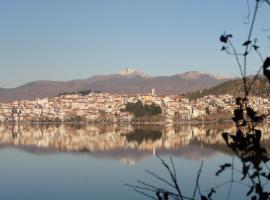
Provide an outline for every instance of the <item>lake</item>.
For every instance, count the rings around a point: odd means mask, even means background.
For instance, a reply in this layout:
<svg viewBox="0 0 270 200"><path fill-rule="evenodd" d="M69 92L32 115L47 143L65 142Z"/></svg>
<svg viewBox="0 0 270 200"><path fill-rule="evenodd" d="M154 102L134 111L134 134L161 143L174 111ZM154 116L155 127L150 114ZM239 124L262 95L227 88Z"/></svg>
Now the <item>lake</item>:
<svg viewBox="0 0 270 200"><path fill-rule="evenodd" d="M150 126L114 125L109 126L72 124L52 124L22 125L0 125L0 199L42 199L63 199L68 200L75 199L88 200L92 199L99 200L118 199L141 200L150 199L136 192L125 184L138 185L137 180L141 180L150 184L167 187L164 183L149 174L144 170L148 169L170 181L169 174L155 155L159 155L170 164L169 156L173 157L181 191L188 196L192 196L196 181L197 173L203 159L203 165L200 180L200 190L207 194L211 187L217 186L217 192L214 199L247 199L246 194L249 189L248 183L234 183L230 195L229 191L231 184L218 185L229 180L232 174L231 170L224 171L220 176L214 175L219 169L219 165L233 162L235 167L241 167L241 163L226 146L221 135L224 131L231 132L235 130L232 124L193 125L177 126L170 125L164 126L154 125ZM264 131L263 140L264 147L269 148L270 136L270 126L264 125L260 128ZM233 178L240 180L242 175L235 173ZM267 182L264 187L269 187Z"/></svg>

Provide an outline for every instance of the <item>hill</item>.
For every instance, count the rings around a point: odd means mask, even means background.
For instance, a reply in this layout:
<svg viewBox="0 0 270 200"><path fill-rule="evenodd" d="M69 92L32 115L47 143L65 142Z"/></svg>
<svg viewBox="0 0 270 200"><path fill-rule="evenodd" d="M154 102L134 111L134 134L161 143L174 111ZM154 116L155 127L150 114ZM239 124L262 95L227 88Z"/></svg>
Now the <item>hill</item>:
<svg viewBox="0 0 270 200"><path fill-rule="evenodd" d="M233 80L230 80L213 87L206 89L194 92L186 93L185 96L190 99L194 99L201 98L208 95L216 95L229 94L235 96L243 96L244 94L243 83L242 79L237 79ZM270 84L269 84L267 79L262 76L259 76L253 83L252 89L251 90L250 95L253 95L263 97L269 97L270 93ZM249 86L250 85L252 81L254 76L252 76L247 78L247 82Z"/></svg>

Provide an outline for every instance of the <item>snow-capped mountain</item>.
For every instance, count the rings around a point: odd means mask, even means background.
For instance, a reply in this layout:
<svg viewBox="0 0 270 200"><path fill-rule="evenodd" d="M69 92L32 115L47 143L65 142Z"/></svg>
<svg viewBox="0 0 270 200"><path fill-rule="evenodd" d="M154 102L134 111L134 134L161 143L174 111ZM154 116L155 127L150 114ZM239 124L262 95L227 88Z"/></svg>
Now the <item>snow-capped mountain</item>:
<svg viewBox="0 0 270 200"><path fill-rule="evenodd" d="M136 76L140 76L148 78L152 77L151 76L139 71L138 71L134 69L128 68L126 68L122 70L119 72L120 75L125 76L130 76L128 77Z"/></svg>

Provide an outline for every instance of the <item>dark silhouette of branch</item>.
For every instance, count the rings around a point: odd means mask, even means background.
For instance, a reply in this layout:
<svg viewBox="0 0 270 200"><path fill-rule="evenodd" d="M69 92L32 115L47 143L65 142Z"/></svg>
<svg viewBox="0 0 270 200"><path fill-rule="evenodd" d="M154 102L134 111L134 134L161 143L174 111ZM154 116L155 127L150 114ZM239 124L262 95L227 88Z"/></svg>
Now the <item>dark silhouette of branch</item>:
<svg viewBox="0 0 270 200"><path fill-rule="evenodd" d="M134 185L126 184L124 185L131 188L136 191L145 196L149 196L149 198L161 200L166 200L170 197L177 200L194 200L196 196L197 191L199 191L199 193L202 197L202 194L200 190L199 179L202 172L203 162L201 162L201 164L197 174L194 192L193 193L193 197L190 197L182 194L177 179L174 161L173 160L171 156L170 159L171 166L170 166L158 155L157 154L158 159L162 162L161 163L169 173L170 177L170 181L168 181L155 173L149 170L146 170L146 172L155 178L159 180L172 188L175 192L169 190L152 184L147 183L141 180L137 181L138 185ZM152 195L150 195L154 193L156 193L156 197ZM211 191L211 196L212 194L216 191Z"/></svg>
<svg viewBox="0 0 270 200"><path fill-rule="evenodd" d="M198 173L197 172L196 182L195 189L194 190L192 199L195 199L196 193L199 186L199 180L202 170L203 165L203 161L202 160Z"/></svg>
<svg viewBox="0 0 270 200"><path fill-rule="evenodd" d="M227 200L229 200L231 196L232 186L234 182L234 157L233 155L232 160L231 175L231 177L229 189L228 193Z"/></svg>
<svg viewBox="0 0 270 200"><path fill-rule="evenodd" d="M253 85L254 85L254 83L257 79L259 75L263 69L263 66L264 60L262 55L261 52L258 51L258 49L255 49L255 50L259 56L262 63L261 67L259 69L253 78L247 90L248 94L249 94L251 90Z"/></svg>
<svg viewBox="0 0 270 200"><path fill-rule="evenodd" d="M147 174L148 173L159 180L163 182L172 187L174 187L176 186L172 184L166 180L167 179L162 178L156 174L150 171L151 170L146 170Z"/></svg>
<svg viewBox="0 0 270 200"><path fill-rule="evenodd" d="M125 184L125 186L132 187L130 188L136 189L149 191L154 192L156 192L156 189L153 189L149 187L144 187L136 185Z"/></svg>
<svg viewBox="0 0 270 200"><path fill-rule="evenodd" d="M177 179L174 175L171 169L163 159L158 155L157 156L161 162L164 167L166 168L170 175L171 179L173 182L175 188L178 193L178 194L181 200L182 198L183 200L183 196L181 192L180 187L179 187Z"/></svg>
<svg viewBox="0 0 270 200"><path fill-rule="evenodd" d="M243 66L244 70L244 77L243 79L245 91L245 97L249 96L248 95L246 79L246 75L247 61L248 51L249 45L251 42L251 37L255 22L257 14L257 13L259 6L259 1L256 1L256 3L253 16L250 28L246 42L243 43L243 45L247 47L245 47L244 58L244 62Z"/></svg>
<svg viewBox="0 0 270 200"><path fill-rule="evenodd" d="M170 157L171 165L173 169L173 174L175 178L176 180L177 178L177 173L176 175L175 165L173 160L171 156Z"/></svg>
<svg viewBox="0 0 270 200"><path fill-rule="evenodd" d="M138 183L141 185L135 185L125 184L125 186L129 187L137 191L138 190L144 193L145 194L149 194L146 192L150 192L151 194L156 192L160 192L158 193L161 194L167 193L172 197L175 199L179 199L177 194L175 194L175 193L168 190L166 190L162 188L152 185L142 181L138 181Z"/></svg>
<svg viewBox="0 0 270 200"><path fill-rule="evenodd" d="M172 192L161 188L156 188L156 186L154 190L152 187L153 186L148 187L138 186L140 185L135 185L125 184L125 186L127 186L137 191L143 192L145 194L149 194L145 192L147 192L156 193L158 190L159 194L169 193L168 194L175 199L178 199L177 196L178 195ZM152 194L151 197L153 197ZM154 199L156 199L155 196Z"/></svg>
<svg viewBox="0 0 270 200"><path fill-rule="evenodd" d="M231 48L233 52L230 52L227 48L223 46L222 50L224 49L227 54L229 55L233 55L235 58L238 65L238 67L240 71L241 77L243 81L243 85L245 93L245 94L249 94L247 92L247 88L245 71L245 67L241 64L239 56L244 56L244 54L241 54L236 51L236 49L233 44L230 38L232 37L230 37L225 32L223 36L227 37L226 38L225 44L226 42L230 48Z"/></svg>
<svg viewBox="0 0 270 200"><path fill-rule="evenodd" d="M265 0L265 1L270 7L270 1L269 0Z"/></svg>
<svg viewBox="0 0 270 200"><path fill-rule="evenodd" d="M240 55L244 55L242 54L237 53L237 52L233 44L229 38L228 41L229 45L233 51L233 54L231 55L234 55L238 65L241 75L242 78L244 78L244 75L243 68L240 61L239 56Z"/></svg>

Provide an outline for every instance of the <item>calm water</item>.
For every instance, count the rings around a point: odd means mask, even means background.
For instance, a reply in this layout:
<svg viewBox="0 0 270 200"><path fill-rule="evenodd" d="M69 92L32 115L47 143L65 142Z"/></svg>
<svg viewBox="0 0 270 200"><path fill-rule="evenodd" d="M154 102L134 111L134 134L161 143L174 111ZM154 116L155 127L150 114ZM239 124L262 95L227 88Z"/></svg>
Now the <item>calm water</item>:
<svg viewBox="0 0 270 200"><path fill-rule="evenodd" d="M162 186L161 182L146 173L144 169L149 169L164 177L168 177L168 174L154 154L158 153L167 161L170 155L174 158L179 180L183 193L190 196L194 188L197 172L203 159L204 163L200 181L201 191L206 191L211 187L228 180L232 172L224 172L220 177L216 177L215 173L224 162L232 162L233 156L224 144L220 134L225 130L230 131L234 128L228 126L195 126L163 127L159 126L149 127L113 126L46 125L34 126L1 126L0 127L0 199L67 199L95 199L99 200L116 199L149 199L124 186L124 183L135 184L138 179L143 180L149 183ZM231 195L231 199L246 199L245 195L249 188L238 184L234 184ZM230 184L226 184L215 194L215 199L227 199L228 191ZM264 134L264 142L268 147L270 134ZM270 133L270 128L263 126L264 132ZM241 165L236 158L234 162L236 167ZM235 174L236 178L241 176Z"/></svg>

